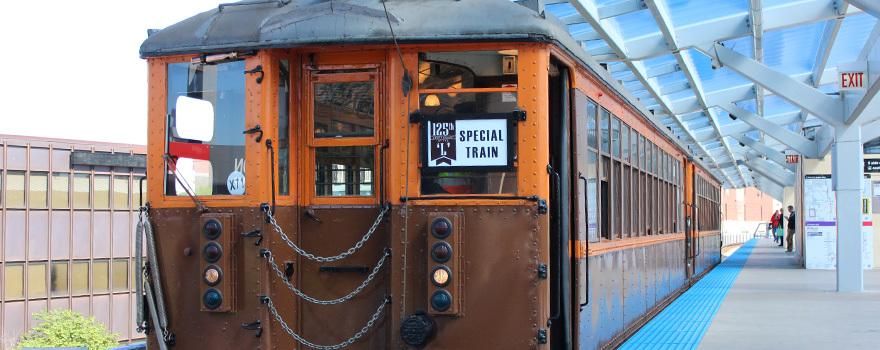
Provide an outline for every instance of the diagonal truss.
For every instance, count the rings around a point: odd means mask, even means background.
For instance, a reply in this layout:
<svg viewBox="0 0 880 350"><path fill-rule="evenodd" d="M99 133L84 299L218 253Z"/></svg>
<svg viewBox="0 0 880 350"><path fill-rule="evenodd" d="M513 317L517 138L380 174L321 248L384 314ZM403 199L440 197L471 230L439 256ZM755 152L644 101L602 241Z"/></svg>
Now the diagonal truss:
<svg viewBox="0 0 880 350"><path fill-rule="evenodd" d="M732 161L736 160L718 126L718 122L714 110L707 105L703 92L702 83L697 75L695 75L696 69L693 65L693 61L688 51L680 51L674 29L672 27L669 12L665 5L662 2L654 0L646 0L646 4L658 25L666 41L666 45L672 50L678 64L681 68L698 100L712 127L718 136L725 151ZM741 169L737 166L734 166L744 183L748 183Z"/></svg>
<svg viewBox="0 0 880 350"><path fill-rule="evenodd" d="M570 0L570 2L577 11L593 28L607 44L611 51L616 57L623 58L629 57L628 48L618 30L606 24L607 20L600 17L599 6L592 0ZM623 64L627 66L634 76L663 110L663 114L671 110L668 99L659 93L660 87L656 78L649 77L646 66L643 62L630 60L623 60ZM693 144L699 152L707 157L715 167L721 169L715 158L698 142L694 140ZM686 125L673 116L677 125L693 140ZM722 173L729 183L734 184L733 180L727 173L722 171Z"/></svg>

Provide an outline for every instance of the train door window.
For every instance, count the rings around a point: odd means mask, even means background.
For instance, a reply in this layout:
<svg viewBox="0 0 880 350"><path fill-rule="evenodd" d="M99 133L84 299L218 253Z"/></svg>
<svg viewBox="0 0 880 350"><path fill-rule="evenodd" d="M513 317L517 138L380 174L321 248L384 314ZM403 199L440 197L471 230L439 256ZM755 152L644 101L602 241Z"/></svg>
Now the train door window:
<svg viewBox="0 0 880 350"><path fill-rule="evenodd" d="M278 191L279 195L290 195L290 151L291 147L290 112L291 81L290 66L290 61L286 59L281 59L278 63L279 70L278 79L278 146Z"/></svg>
<svg viewBox="0 0 880 350"><path fill-rule="evenodd" d="M610 150L610 113L606 110L603 107L600 111L600 128L601 137L602 151L607 154L611 153Z"/></svg>
<svg viewBox="0 0 880 350"><path fill-rule="evenodd" d="M512 113L517 107L517 98L516 87L518 82L516 73L505 70L502 62L511 62L518 54L517 50L500 50L496 51L431 52L419 53L419 75L418 82L420 111L424 115L459 115L483 113ZM517 194L517 171L451 171L435 173L421 173L421 193L431 195L492 194ZM508 148L508 152L516 152L516 135L511 135L513 147ZM478 153L477 157L491 156L491 149L484 153ZM457 153L462 156L466 150L464 146ZM595 117L595 104L593 104L593 113Z"/></svg>
<svg viewBox="0 0 880 350"><path fill-rule="evenodd" d="M308 72L309 78L309 94L312 98L308 105L310 114L308 138L313 151L314 197L373 197L377 191L374 187L375 152L378 142L376 136L376 110L378 75L375 69L343 71L336 70L324 71L320 70ZM370 198L365 201L371 203L375 200Z"/></svg>
<svg viewBox="0 0 880 350"><path fill-rule="evenodd" d="M172 63L168 65L167 96L168 125L166 138L168 154L176 161L176 167L196 195L240 195L244 193L245 135L241 132L245 130L245 60L213 64ZM165 181L165 194L171 196L187 196L184 188L170 172Z"/></svg>

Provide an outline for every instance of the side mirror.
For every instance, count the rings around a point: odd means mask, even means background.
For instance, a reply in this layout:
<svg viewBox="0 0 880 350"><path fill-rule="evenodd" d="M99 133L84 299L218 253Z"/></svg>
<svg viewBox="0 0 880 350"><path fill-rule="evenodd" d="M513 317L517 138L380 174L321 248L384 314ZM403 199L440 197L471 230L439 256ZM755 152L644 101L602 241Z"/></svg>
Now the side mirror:
<svg viewBox="0 0 880 350"><path fill-rule="evenodd" d="M213 105L210 101L192 98L184 96L178 96L176 103L176 129L178 136L182 138L206 142L212 140L214 128L214 109Z"/></svg>

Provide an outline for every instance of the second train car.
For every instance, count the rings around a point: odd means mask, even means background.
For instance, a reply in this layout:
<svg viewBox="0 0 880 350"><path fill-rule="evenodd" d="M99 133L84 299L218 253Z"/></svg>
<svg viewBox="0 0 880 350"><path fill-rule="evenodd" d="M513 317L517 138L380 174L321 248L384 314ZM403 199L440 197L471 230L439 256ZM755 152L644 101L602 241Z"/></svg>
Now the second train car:
<svg viewBox="0 0 880 350"><path fill-rule="evenodd" d="M614 347L720 260L720 182L571 37L565 25L542 9L502 0L357 0L349 1L293 0L228 3L151 33L139 51L149 67L148 205L143 208L141 223L148 253L145 302L137 323L149 331L148 348L333 349L585 349Z"/></svg>

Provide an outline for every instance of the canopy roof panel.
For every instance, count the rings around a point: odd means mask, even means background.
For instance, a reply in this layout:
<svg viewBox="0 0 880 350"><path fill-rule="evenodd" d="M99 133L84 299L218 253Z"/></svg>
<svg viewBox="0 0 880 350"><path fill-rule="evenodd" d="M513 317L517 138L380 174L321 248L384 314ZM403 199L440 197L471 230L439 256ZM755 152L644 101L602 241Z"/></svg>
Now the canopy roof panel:
<svg viewBox="0 0 880 350"><path fill-rule="evenodd" d="M791 101L791 96L780 97L736 71L713 60L705 50L718 43L738 54L832 97L837 95L837 63L863 60L880 35L877 18L880 6L865 0L547 0L546 12L561 18L574 38L598 62L605 63L608 70L645 108L649 110L698 156L706 157L705 162L727 187L755 186L758 175L750 170L749 159L764 157L771 159L766 152L781 152L790 148L784 140L788 134L812 138L825 123ZM767 134L729 113L730 108L738 108L774 124L777 131ZM755 140L761 145L744 146L743 138ZM780 171L788 171L783 165L778 166ZM852 4L864 6L866 12Z"/></svg>

